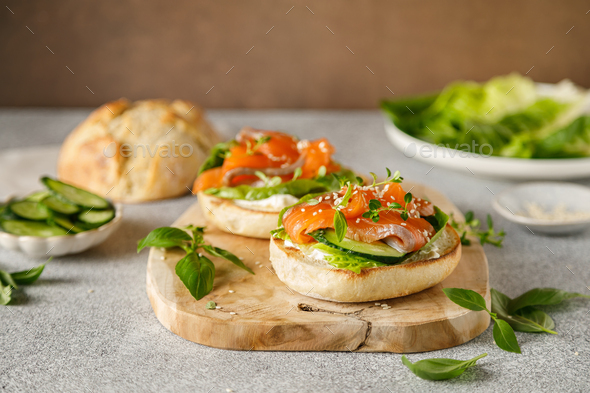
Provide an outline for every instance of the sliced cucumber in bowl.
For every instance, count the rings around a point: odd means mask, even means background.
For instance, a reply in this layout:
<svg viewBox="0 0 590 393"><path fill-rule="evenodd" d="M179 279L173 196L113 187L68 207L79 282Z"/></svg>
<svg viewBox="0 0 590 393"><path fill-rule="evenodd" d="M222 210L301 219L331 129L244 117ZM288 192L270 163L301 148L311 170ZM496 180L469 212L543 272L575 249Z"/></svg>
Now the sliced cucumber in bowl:
<svg viewBox="0 0 590 393"><path fill-rule="evenodd" d="M40 222L20 220L5 220L0 224L3 230L8 233L19 236L50 237L67 235L67 231L60 227L50 225L44 222Z"/></svg>
<svg viewBox="0 0 590 393"><path fill-rule="evenodd" d="M76 234L88 230L80 226L70 220L67 216L55 215L48 221L49 225L58 226L68 231L68 235L70 233Z"/></svg>
<svg viewBox="0 0 590 393"><path fill-rule="evenodd" d="M46 206L39 202L27 201L17 201L19 202L14 202L9 205L9 208L13 213L22 218L38 221L45 220L51 217L51 211Z"/></svg>
<svg viewBox="0 0 590 393"><path fill-rule="evenodd" d="M111 205L107 200L99 196L87 191L48 177L44 177L40 180L47 188L63 197L70 202L77 205L88 208L101 209L108 209Z"/></svg>
<svg viewBox="0 0 590 393"><path fill-rule="evenodd" d="M80 207L67 201L62 198L52 195L50 195L45 198L40 202L51 210L56 212L68 215L76 213L80 211Z"/></svg>
<svg viewBox="0 0 590 393"><path fill-rule="evenodd" d="M115 211L110 209L106 210L97 210L91 209L78 214L78 220L90 227L94 228L105 224L112 220L115 216Z"/></svg>

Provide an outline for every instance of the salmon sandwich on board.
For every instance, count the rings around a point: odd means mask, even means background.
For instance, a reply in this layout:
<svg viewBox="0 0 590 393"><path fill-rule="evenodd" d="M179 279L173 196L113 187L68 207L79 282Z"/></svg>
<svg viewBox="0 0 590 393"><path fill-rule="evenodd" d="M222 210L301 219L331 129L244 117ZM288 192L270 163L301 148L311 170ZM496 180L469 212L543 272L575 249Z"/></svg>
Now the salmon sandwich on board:
<svg viewBox="0 0 590 393"><path fill-rule="evenodd" d="M356 184L360 181L353 172L343 167L332 159L335 148L324 138L312 141L302 140L283 132L261 130L245 127L238 134L236 139L216 145L202 167L194 184L193 191L198 195L199 203L207 220L223 231L238 235L256 238L269 239L271 230L276 228L280 211L310 193L324 193L341 189L337 178L343 178L351 184Z"/></svg>
<svg viewBox="0 0 590 393"><path fill-rule="evenodd" d="M399 171L393 174L387 169L388 179L378 184L373 173L373 183L368 186L353 183L346 179L334 176L339 182L341 189L334 191L307 195L298 202L282 211L279 218L279 228L273 231L270 246L270 258L277 276L290 288L311 297L338 302L364 302L381 300L409 295L434 286L451 274L461 259L461 243L459 235L448 223L448 215L426 200L413 197L411 193L403 190Z"/></svg>

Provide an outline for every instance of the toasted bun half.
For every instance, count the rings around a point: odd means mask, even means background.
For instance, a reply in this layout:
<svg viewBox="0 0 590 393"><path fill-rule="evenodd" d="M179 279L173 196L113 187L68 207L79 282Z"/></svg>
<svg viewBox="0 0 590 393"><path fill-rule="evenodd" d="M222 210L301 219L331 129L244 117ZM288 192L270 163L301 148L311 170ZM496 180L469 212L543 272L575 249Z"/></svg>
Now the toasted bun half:
<svg viewBox="0 0 590 393"><path fill-rule="evenodd" d="M197 195L203 213L208 221L212 223L222 231L243 236L264 239L270 239L270 231L277 228L279 213L254 210L244 208L236 205L230 200L220 198L200 192Z"/></svg>
<svg viewBox="0 0 590 393"><path fill-rule="evenodd" d="M360 274L347 270L335 268L325 261L314 258L293 247L287 247L283 240L272 238L270 244L270 257L274 269L278 277L290 288L298 292L314 298L338 302L363 302L387 299L409 295L431 287L439 283L452 273L461 258L461 244L459 236L454 229L448 225L435 244L438 249L439 256L431 259L419 259L420 255L416 254L406 262L396 265L363 269Z"/></svg>

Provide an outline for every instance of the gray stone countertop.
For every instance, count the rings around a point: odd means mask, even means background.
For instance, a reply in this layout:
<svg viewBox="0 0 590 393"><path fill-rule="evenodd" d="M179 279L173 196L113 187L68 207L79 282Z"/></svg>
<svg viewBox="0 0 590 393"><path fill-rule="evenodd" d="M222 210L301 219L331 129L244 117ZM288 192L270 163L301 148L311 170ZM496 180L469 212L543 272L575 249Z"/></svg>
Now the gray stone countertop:
<svg viewBox="0 0 590 393"><path fill-rule="evenodd" d="M459 378L437 382L421 380L401 364L401 355L389 353L229 351L211 348L186 341L165 329L156 319L146 295L145 284L147 253L135 254L135 242L154 228L170 224L195 201L192 196L153 203L126 206L124 223L107 242L81 254L55 258L37 283L18 292L9 306L0 306L0 391L162 391L237 392L328 392L519 391L590 391L590 301L577 299L544 309L555 319L558 335L516 333L524 354L518 355L502 351L493 344L491 327L479 337L461 346L434 352L407 355L411 361L432 357L468 359L487 351L489 355ZM551 287L590 294L590 234L553 238L531 233L499 217L491 208L492 193L497 193L513 183L476 178L467 170L457 173L429 166L406 157L391 146L385 138L380 114L374 111L255 111L216 110L208 112L210 119L228 137L244 125L285 130L305 138L328 137L337 148L336 158L359 170L382 172L385 166L400 170L407 179L425 183L442 191L463 211L474 210L479 218L491 213L497 225L508 232L503 248L484 247L489 260L490 285L512 297L535 287ZM0 156L9 149L58 144L90 111L85 109L16 109L0 108ZM12 271L41 263L18 253L0 250L0 269Z"/></svg>

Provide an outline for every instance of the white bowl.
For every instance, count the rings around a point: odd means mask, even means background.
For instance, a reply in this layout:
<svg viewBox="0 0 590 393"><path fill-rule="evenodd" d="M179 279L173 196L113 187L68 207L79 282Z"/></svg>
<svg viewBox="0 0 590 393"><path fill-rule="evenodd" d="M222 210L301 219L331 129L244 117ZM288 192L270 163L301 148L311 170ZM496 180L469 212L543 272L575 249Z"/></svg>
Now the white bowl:
<svg viewBox="0 0 590 393"><path fill-rule="evenodd" d="M529 217L517 214L526 211L526 202L534 202L550 211L560 203L564 204L568 210L575 212L590 212L588 204L590 197L590 188L573 183L561 182L531 182L512 187L501 192L493 200L493 206L496 211L508 220L524 226L534 233L539 232L549 234L568 234L581 231L590 228L590 218L581 218L573 220L546 220Z"/></svg>
<svg viewBox="0 0 590 393"><path fill-rule="evenodd" d="M4 232L0 232L0 246L7 249L22 252L32 257L57 256L79 253L99 244L106 240L121 224L123 210L122 205L118 204L115 207L116 216L111 221L100 227L73 235L56 236L50 237L19 236Z"/></svg>
<svg viewBox="0 0 590 393"><path fill-rule="evenodd" d="M393 145L404 153L407 157L411 157L428 164L454 170L479 177L519 180L558 180L582 178L590 178L590 158L552 159L528 159L491 156L489 148L482 146L478 151L482 154L477 154L432 144L413 137L397 128L388 115L384 113L386 134ZM563 94L572 89L578 89L570 82L563 81L557 84L536 83L537 91L541 96L559 99ZM590 113L590 95L588 93L582 109L584 113Z"/></svg>
<svg viewBox="0 0 590 393"><path fill-rule="evenodd" d="M413 158L431 165L458 171L468 175L474 175L478 177L520 180L552 180L586 178L590 177L590 158L554 159L526 159L491 156L486 156L487 151L483 151L483 155L458 150L440 146L423 141L407 134L396 127L389 117L385 114L385 127L386 133L391 143L408 157Z"/></svg>

